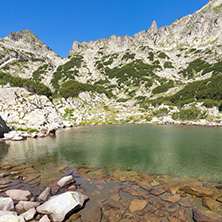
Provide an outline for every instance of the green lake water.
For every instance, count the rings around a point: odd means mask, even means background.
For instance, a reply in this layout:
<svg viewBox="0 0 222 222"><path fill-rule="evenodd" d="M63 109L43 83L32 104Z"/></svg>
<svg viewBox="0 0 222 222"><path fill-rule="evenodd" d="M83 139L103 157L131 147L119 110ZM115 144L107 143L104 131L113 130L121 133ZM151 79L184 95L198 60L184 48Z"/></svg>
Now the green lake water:
<svg viewBox="0 0 222 222"><path fill-rule="evenodd" d="M24 162L35 161L53 163L64 163L70 166L78 166L80 165L104 167L109 166L121 167L139 172L160 173L169 173L178 176L187 176L191 177L202 176L213 178L222 179L222 128L199 127L154 125L108 125L110 126L79 127L57 131L56 137L50 137L35 139L28 139L24 141L16 142L10 142L9 145L0 144L0 156L1 164L6 164L13 161Z"/></svg>

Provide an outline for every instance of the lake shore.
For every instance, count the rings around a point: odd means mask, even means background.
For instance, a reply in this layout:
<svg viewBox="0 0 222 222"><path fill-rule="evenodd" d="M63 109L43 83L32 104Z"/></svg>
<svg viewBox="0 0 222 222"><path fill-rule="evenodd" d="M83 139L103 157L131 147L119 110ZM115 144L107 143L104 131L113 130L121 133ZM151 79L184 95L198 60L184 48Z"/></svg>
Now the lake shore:
<svg viewBox="0 0 222 222"><path fill-rule="evenodd" d="M15 189L28 190L31 194L27 201L31 201L39 204L43 203L37 199L47 186L51 191L49 196L57 196L63 193L74 191L85 195L90 198L81 209L67 217L66 221L74 221L78 222L85 221L170 221L221 221L222 217L222 192L221 188L222 181L208 181L205 177L193 178L181 178L168 174L139 173L121 168L109 167L105 168L78 166L73 168L62 164L54 164L53 167L54 174L50 174L48 171L50 167L41 162L31 162L28 164L16 163L1 166L1 177L0 182L8 181L7 185L2 185L0 196L6 197L7 191ZM60 179L68 175L72 175L75 181L61 188L57 183ZM21 202L15 201L15 209L19 216L27 210L19 208ZM36 221L40 221L44 214L39 213L33 217ZM48 218L53 221L51 215L47 214Z"/></svg>

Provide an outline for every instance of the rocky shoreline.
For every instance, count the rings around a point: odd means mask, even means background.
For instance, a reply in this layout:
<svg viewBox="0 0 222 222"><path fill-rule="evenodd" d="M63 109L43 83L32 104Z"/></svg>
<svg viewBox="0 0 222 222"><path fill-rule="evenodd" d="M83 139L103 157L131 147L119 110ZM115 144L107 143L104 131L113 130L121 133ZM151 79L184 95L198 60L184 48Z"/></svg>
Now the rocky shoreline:
<svg viewBox="0 0 222 222"><path fill-rule="evenodd" d="M0 201L0 220L11 217L15 221L38 221L42 222L49 221L77 221L75 222L100 221L162 221L170 222L195 221L199 222L204 221L222 221L222 181L208 180L202 177L196 178L178 178L168 174L162 174L140 173L120 168L110 167L102 168L81 166L68 168L67 166L60 164L52 166L54 174L49 174L47 166L40 162L28 163L30 164L17 163L1 166L0 182L1 186ZM67 210L62 210L63 204ZM66 200L70 198L70 202Z"/></svg>

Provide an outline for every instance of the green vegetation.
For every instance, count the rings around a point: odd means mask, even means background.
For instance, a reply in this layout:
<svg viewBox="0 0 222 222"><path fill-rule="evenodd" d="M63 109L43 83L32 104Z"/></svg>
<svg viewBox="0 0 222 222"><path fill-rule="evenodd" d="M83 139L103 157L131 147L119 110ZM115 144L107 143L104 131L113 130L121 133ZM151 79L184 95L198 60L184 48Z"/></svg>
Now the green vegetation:
<svg viewBox="0 0 222 222"><path fill-rule="evenodd" d="M153 52L149 52L149 57L147 57L151 60L149 61L154 61L154 53Z"/></svg>
<svg viewBox="0 0 222 222"><path fill-rule="evenodd" d="M213 8L213 9L215 13L219 13L222 9L222 4L221 4L218 6Z"/></svg>
<svg viewBox="0 0 222 222"><path fill-rule="evenodd" d="M41 83L37 81L34 81L30 79L24 79L20 77L16 77L11 75L7 73L0 72L0 83L3 85L7 84L8 82L11 86L16 87L24 87L29 91L35 93L39 95L45 95L48 97L52 96L52 92L51 92L50 88Z"/></svg>
<svg viewBox="0 0 222 222"><path fill-rule="evenodd" d="M125 98L120 98L116 101L119 102L127 102L129 100Z"/></svg>
<svg viewBox="0 0 222 222"><path fill-rule="evenodd" d="M20 128L15 129L18 131L24 131L29 133L38 132L38 129L32 128L27 128L27 129L19 127Z"/></svg>
<svg viewBox="0 0 222 222"><path fill-rule="evenodd" d="M78 75L78 70L76 70L76 68L80 68L83 61L83 57L80 55L74 55L69 61L63 65L59 66L56 71L56 72L53 73L53 77L51 81L52 85L56 91L58 91L60 87L60 83L61 79L64 83L67 80L74 80L76 75L77 77ZM70 70L71 69L73 70Z"/></svg>
<svg viewBox="0 0 222 222"><path fill-rule="evenodd" d="M138 86L142 83L151 82L152 80L152 78L159 79L159 77L158 76L154 74L154 70L159 69L162 67L158 65L151 65L143 63L141 60L137 60L121 67L116 67L112 69L111 69L107 67L105 70L106 76L107 74L109 78L118 78L117 83L118 81L119 87L121 83L125 83L124 84L131 78L134 86Z"/></svg>
<svg viewBox="0 0 222 222"><path fill-rule="evenodd" d="M200 81L193 82L184 87L181 91L178 92L174 95L168 98L172 103L179 106L183 106L185 104L193 102L196 100L198 101L208 100L208 104L209 104L209 100L218 101L219 103L222 99L222 89L221 91L222 83L222 75L217 75L208 79Z"/></svg>
<svg viewBox="0 0 222 222"><path fill-rule="evenodd" d="M82 92L88 91L100 93L105 93L109 99L110 98L113 96L112 93L104 89L103 87L94 85L86 84L78 82L73 80L70 80L62 84L61 88L59 92L59 95L65 98L72 97L76 97Z"/></svg>
<svg viewBox="0 0 222 222"><path fill-rule="evenodd" d="M162 93L168 91L168 89L174 87L174 84L172 80L168 81L170 82L165 83L160 86L157 87L152 91L154 95L155 94Z"/></svg>
<svg viewBox="0 0 222 222"><path fill-rule="evenodd" d="M169 56L167 56L164 52L160 52L158 55L159 58L165 59L167 59L165 58L170 59Z"/></svg>
<svg viewBox="0 0 222 222"><path fill-rule="evenodd" d="M203 112L195 107L190 107L192 108L184 109L180 109L180 111L172 114L172 118L175 120L194 120L206 118L206 112Z"/></svg>
<svg viewBox="0 0 222 222"><path fill-rule="evenodd" d="M34 71L32 75L34 80L37 81L41 81L43 77L41 76L45 74L46 74L47 69L50 68L51 68L51 66L47 64L43 64L45 65L39 67L36 71Z"/></svg>
<svg viewBox="0 0 222 222"><path fill-rule="evenodd" d="M211 65L205 61L204 61L200 59L195 59L197 60L192 61L187 68L179 72L181 75L182 73L184 77L192 78L198 73L202 71L202 75L206 74L207 73L211 70Z"/></svg>
<svg viewBox="0 0 222 222"><path fill-rule="evenodd" d="M174 68L174 65L173 67L172 62L165 62L164 64L164 68Z"/></svg>
<svg viewBox="0 0 222 222"><path fill-rule="evenodd" d="M157 110L153 112L153 115L159 117L166 116L169 112L170 111L166 108L162 108L162 109Z"/></svg>
<svg viewBox="0 0 222 222"><path fill-rule="evenodd" d="M127 59L125 60L132 59L133 60L134 59L136 54L132 53L131 55L129 52L125 52L127 53L122 57L122 60Z"/></svg>

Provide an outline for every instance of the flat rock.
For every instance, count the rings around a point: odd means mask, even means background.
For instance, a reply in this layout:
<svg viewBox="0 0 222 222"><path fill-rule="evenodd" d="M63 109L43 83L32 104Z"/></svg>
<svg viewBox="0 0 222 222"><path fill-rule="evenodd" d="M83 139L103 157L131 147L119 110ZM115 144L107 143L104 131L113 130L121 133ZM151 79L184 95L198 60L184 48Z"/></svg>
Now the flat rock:
<svg viewBox="0 0 222 222"><path fill-rule="evenodd" d="M81 218L82 222L100 222L102 218L102 210L101 208L97 206L98 207L92 207L91 209L87 209L87 210L82 212L81 214Z"/></svg>
<svg viewBox="0 0 222 222"><path fill-rule="evenodd" d="M45 215L38 221L41 222L51 222L47 215Z"/></svg>
<svg viewBox="0 0 222 222"><path fill-rule="evenodd" d="M170 194L164 193L166 194L162 194L160 197L161 199L168 202L175 203L179 202L181 200L181 196L178 194Z"/></svg>
<svg viewBox="0 0 222 222"><path fill-rule="evenodd" d="M202 202L203 206L204 206L213 211L216 211L220 206L221 208L221 203L219 203L219 202L214 200L211 198L204 198Z"/></svg>
<svg viewBox="0 0 222 222"><path fill-rule="evenodd" d="M165 192L165 190L160 188L155 188L151 190L150 193L154 195L158 196Z"/></svg>
<svg viewBox="0 0 222 222"><path fill-rule="evenodd" d="M210 211L206 211L195 209L193 209L193 217L196 222L220 222L222 221L222 217L218 214L214 212Z"/></svg>
<svg viewBox="0 0 222 222"><path fill-rule="evenodd" d="M66 176L60 179L57 183L58 186L63 187L67 185L69 185L75 182L75 180L72 175L68 175L70 176Z"/></svg>
<svg viewBox="0 0 222 222"><path fill-rule="evenodd" d="M50 195L51 190L50 187L48 187L39 195L38 200L41 201L46 201Z"/></svg>
<svg viewBox="0 0 222 222"><path fill-rule="evenodd" d="M40 204L39 202L25 201L19 201L17 205L16 206L16 211L22 212L20 211L26 211L32 208L35 208L39 206Z"/></svg>
<svg viewBox="0 0 222 222"><path fill-rule="evenodd" d="M14 189L10 189L12 190L9 190L5 192L6 196L8 196L12 198L14 200L16 200L21 201L19 200L27 201L29 196L31 196L31 192L27 190Z"/></svg>
<svg viewBox="0 0 222 222"><path fill-rule="evenodd" d="M5 180L0 180L0 185L6 185L11 183L11 181Z"/></svg>
<svg viewBox="0 0 222 222"><path fill-rule="evenodd" d="M119 194L120 193L115 193L117 194L112 195L110 198L116 201L119 201L121 198Z"/></svg>
<svg viewBox="0 0 222 222"><path fill-rule="evenodd" d="M143 210L146 206L148 204L146 200L140 199L133 199L130 203L129 208L130 212L134 212L136 211Z"/></svg>
<svg viewBox="0 0 222 222"><path fill-rule="evenodd" d="M35 216L37 212L35 208L32 208L30 209L24 213L20 215L20 216L24 217L26 221L28 221L34 219Z"/></svg>
<svg viewBox="0 0 222 222"><path fill-rule="evenodd" d="M4 198L5 197L1 197L0 200L0 210L7 211L14 210L14 203L12 199L8 197Z"/></svg>
<svg viewBox="0 0 222 222"><path fill-rule="evenodd" d="M75 192L68 192L51 197L50 199L43 204L37 207L38 214L39 213L44 214L48 214L52 217L53 221L63 221L68 213L70 214L70 213L80 209L88 198L88 197L84 195L74 191Z"/></svg>
<svg viewBox="0 0 222 222"><path fill-rule="evenodd" d="M183 191L189 194L194 195L198 197L213 197L213 191L209 188L204 187L195 185L193 186L186 186L180 189Z"/></svg>
<svg viewBox="0 0 222 222"><path fill-rule="evenodd" d="M125 212L124 210L119 210L115 211L111 210L109 211L105 211L103 215L104 215L105 219L110 222L117 222L121 220Z"/></svg>

